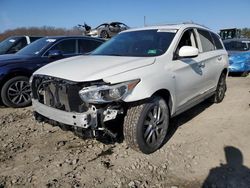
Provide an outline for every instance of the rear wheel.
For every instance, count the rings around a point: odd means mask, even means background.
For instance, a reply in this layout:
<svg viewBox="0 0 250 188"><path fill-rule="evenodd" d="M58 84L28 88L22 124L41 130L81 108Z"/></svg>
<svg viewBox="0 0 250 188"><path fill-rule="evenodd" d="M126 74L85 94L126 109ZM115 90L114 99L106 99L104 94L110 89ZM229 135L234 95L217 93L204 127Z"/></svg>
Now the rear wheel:
<svg viewBox="0 0 250 188"><path fill-rule="evenodd" d="M219 79L216 90L215 94L212 96L211 101L215 103L219 103L222 102L223 98L224 100L226 89L227 89L226 82L226 74L224 73L222 73Z"/></svg>
<svg viewBox="0 0 250 188"><path fill-rule="evenodd" d="M134 106L130 107L127 112L124 123L124 136L126 141L129 146L135 150L139 151L146 154L149 154L155 151L162 145L164 140L166 136L169 125L169 110L167 104L163 98L157 96L152 98L147 102Z"/></svg>
<svg viewBox="0 0 250 188"><path fill-rule="evenodd" d="M23 107L27 106L31 104L31 95L30 97L31 91L28 77L22 76L18 76L13 78L12 78L6 82L3 86L1 91L1 95L2 101L6 106L11 107L17 108L18 107Z"/></svg>
<svg viewBox="0 0 250 188"><path fill-rule="evenodd" d="M247 77L249 73L250 72L246 71L242 73L241 76L243 77Z"/></svg>

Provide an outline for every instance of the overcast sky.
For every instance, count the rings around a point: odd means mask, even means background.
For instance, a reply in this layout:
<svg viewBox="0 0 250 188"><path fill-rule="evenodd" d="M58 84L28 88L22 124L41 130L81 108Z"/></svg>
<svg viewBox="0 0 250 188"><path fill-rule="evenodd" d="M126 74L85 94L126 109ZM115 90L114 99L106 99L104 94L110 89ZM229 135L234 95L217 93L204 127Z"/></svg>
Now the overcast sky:
<svg viewBox="0 0 250 188"><path fill-rule="evenodd" d="M205 25L213 30L217 31L221 28L237 27L241 28L246 27L250 27L250 0L216 0L162 0L81 0L0 0L0 33L8 29L12 29L17 27L44 26L50 26L68 28L72 28L78 24L82 24L85 22L91 26L94 27L104 22L117 21L123 22L132 27L138 27L143 26L144 20L144 15L146 18L146 24L151 25L169 23L179 23L187 21L193 21Z"/></svg>

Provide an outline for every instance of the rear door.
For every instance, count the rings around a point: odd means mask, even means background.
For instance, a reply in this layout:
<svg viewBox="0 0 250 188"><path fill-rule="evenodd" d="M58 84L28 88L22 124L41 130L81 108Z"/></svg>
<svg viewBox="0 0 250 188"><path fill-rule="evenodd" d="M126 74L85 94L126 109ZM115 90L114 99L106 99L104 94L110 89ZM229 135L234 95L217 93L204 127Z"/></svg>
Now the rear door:
<svg viewBox="0 0 250 188"><path fill-rule="evenodd" d="M206 30L201 29L197 29L198 41L200 44L202 49L200 54L199 55L202 61L204 66L203 71L205 77L203 86L205 91L215 90L216 86L217 86L218 76L220 76L221 68L221 62L223 61L222 52L224 50L219 38L213 33Z"/></svg>

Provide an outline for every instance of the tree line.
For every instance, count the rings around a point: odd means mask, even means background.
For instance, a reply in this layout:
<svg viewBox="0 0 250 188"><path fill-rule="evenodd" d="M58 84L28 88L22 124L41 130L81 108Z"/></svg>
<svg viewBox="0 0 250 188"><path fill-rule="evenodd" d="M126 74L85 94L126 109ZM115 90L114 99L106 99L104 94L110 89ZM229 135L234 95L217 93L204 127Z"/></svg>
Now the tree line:
<svg viewBox="0 0 250 188"><path fill-rule="evenodd" d="M245 28L241 29L241 35L244 37L250 38L250 28Z"/></svg>
<svg viewBox="0 0 250 188"><path fill-rule="evenodd" d="M2 33L0 33L0 41L1 41L11 36L25 35L32 36L47 36L66 35L82 35L83 31L78 27L76 26L70 29L60 28L53 27L49 26L44 26L42 27L22 27L14 29L7 30ZM241 36L244 37L250 38L250 28L242 28L244 29L240 29L241 33Z"/></svg>
<svg viewBox="0 0 250 188"><path fill-rule="evenodd" d="M22 35L35 36L47 36L68 35L82 35L82 32L77 26L70 29L60 28L53 27L49 26L45 26L41 27L22 27L14 29L10 29L0 33L0 41L1 41L11 36L18 36Z"/></svg>

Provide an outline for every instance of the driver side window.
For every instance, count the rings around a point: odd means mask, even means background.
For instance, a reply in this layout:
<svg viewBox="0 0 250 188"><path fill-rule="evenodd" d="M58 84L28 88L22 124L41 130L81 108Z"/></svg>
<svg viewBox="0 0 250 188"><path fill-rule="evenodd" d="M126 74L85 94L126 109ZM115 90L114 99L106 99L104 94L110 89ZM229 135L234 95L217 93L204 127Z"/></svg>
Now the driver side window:
<svg viewBox="0 0 250 188"><path fill-rule="evenodd" d="M181 40L180 40L176 50L177 54L178 53L181 47L186 46L190 46L198 48L197 43L195 37L194 30L192 29L185 31L183 35L182 36Z"/></svg>

